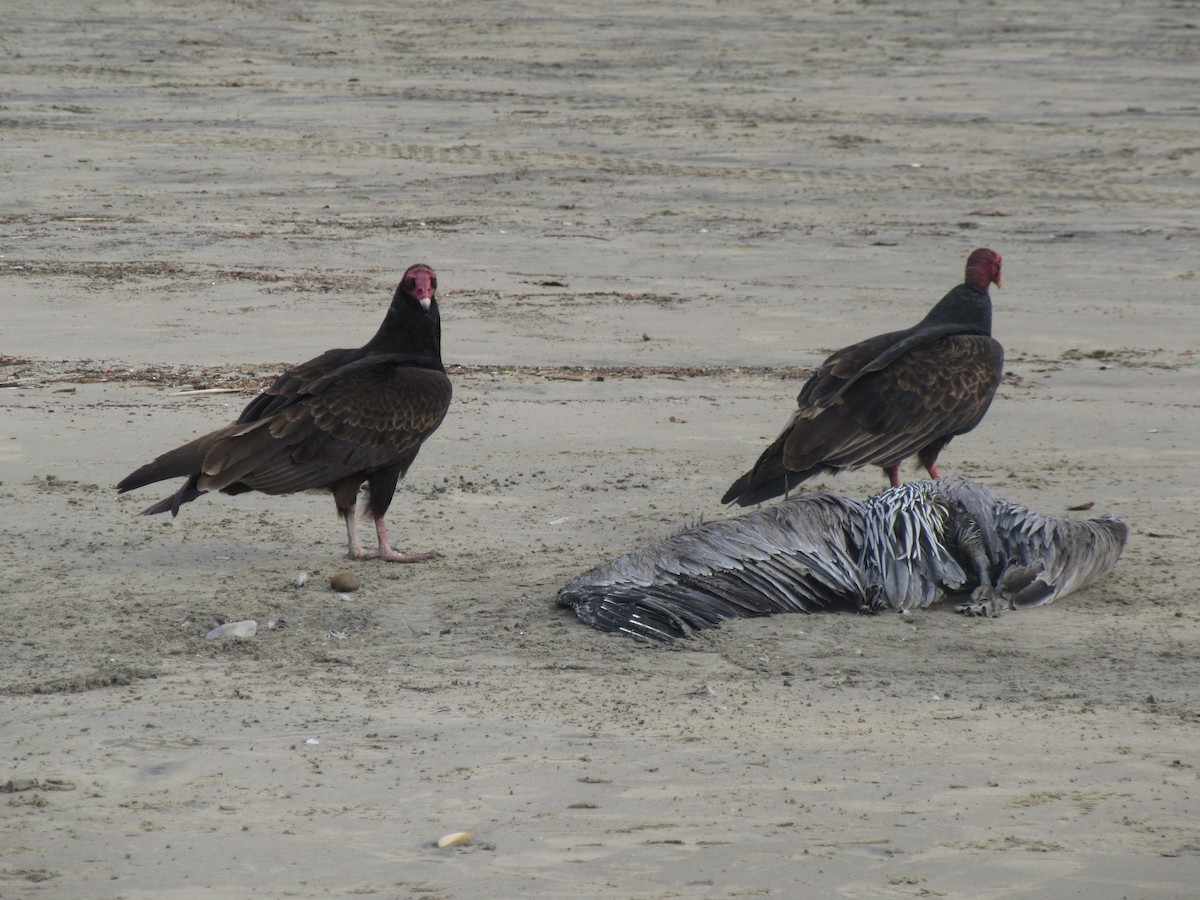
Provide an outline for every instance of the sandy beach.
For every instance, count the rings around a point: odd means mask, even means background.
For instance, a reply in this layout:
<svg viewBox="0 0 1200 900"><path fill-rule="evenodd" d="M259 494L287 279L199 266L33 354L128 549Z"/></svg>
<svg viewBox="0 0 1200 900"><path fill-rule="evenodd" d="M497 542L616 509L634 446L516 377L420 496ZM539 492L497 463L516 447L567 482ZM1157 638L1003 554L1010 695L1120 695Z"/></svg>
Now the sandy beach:
<svg viewBox="0 0 1200 900"><path fill-rule="evenodd" d="M322 897L483 898L970 897L1189 898L1200 881L1200 303L1200 32L1191 3L762 2L389 4L314 2L78 4L13 0L0 35L0 594L5 649L0 688L0 898ZM794 615L729 623L673 650L596 632L553 605L557 590L579 572L699 520L728 515L718 498L779 431L813 365L851 341L913 324L955 283L975 246L1004 254L993 335L1006 347L1006 377L984 423L943 450L938 466L1050 516L1116 515L1130 525L1129 547L1107 579L1046 608L968 620L946 605L910 615ZM155 455L226 423L284 367L371 337L406 266L420 260L436 267L452 408L399 489L388 517L398 544L445 555L412 567L351 560L328 494L205 496L172 518L137 516L175 483L116 497L115 482ZM811 482L863 499L887 486L877 468ZM256 620L251 640L205 640L217 621ZM360 575L362 589L342 596L328 584L341 571ZM437 839L469 830L467 845L438 850Z"/></svg>

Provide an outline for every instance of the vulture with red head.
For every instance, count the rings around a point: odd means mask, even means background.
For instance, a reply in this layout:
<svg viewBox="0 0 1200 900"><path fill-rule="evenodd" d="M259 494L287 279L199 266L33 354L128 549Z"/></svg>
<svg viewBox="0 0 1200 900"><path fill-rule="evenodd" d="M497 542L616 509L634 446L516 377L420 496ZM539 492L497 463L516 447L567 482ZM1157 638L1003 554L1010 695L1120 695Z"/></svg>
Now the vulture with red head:
<svg viewBox="0 0 1200 900"><path fill-rule="evenodd" d="M166 453L127 476L116 486L121 493L171 478L187 476L176 493L147 508L142 514L178 513L181 506L213 490L232 495L254 490L273 495L316 489L332 491L338 515L345 520L350 556L406 563L435 558L436 552L404 553L390 545L385 517L398 483L414 461L423 442L439 427L448 410L452 389L441 359L440 316L436 299L437 277L432 268L418 263L404 273L385 318L374 337L358 349L333 349L280 375L269 389L250 402L235 422ZM370 495L363 508L375 519L378 548L364 548L357 534L355 505L364 482Z"/></svg>
<svg viewBox="0 0 1200 900"><path fill-rule="evenodd" d="M894 487L899 484L899 463L913 454L934 479L940 477L935 464L940 451L955 437L976 428L986 413L1003 376L1003 347L991 337L990 284L1001 285L1001 255L982 247L969 255L964 282L949 292L916 326L867 339L833 353L801 389L796 410L775 442L766 449L752 468L728 489L721 502L748 506L785 494L802 482L821 473L872 465L882 466Z"/></svg>

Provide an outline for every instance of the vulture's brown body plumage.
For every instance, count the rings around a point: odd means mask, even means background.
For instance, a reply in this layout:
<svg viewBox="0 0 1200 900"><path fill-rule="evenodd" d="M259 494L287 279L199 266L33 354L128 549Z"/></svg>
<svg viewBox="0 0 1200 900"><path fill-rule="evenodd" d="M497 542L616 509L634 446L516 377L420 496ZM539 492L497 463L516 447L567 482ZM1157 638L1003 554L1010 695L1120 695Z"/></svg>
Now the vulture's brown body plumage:
<svg viewBox="0 0 1200 900"><path fill-rule="evenodd" d="M864 340L832 354L801 389L797 409L776 441L761 455L754 467L731 486L721 500L746 506L776 497L817 474L870 465L882 466L895 487L900 463L914 453L933 478L939 478L935 463L940 451L952 438L976 427L985 415L1003 375L1003 347L991 337L991 305L988 286L1001 283L1001 257L989 249L978 249L968 259L965 282L952 290L914 327Z"/></svg>
<svg viewBox="0 0 1200 900"><path fill-rule="evenodd" d="M385 518L399 480L405 475L423 443L444 419L453 393L440 356L440 316L436 300L436 273L420 263L405 271L384 321L373 338L359 349L333 349L280 375L269 389L249 403L235 422L164 454L127 476L117 486L121 493L170 478L187 476L179 491L143 511L146 516L169 511L177 516L181 505L211 491L236 494L254 490L273 495L313 489L331 490L339 515L345 519L351 556L410 562L431 558L437 553L401 553L390 546ZM357 536L355 504L362 484L369 486L368 508L375 521L379 544L377 550L364 549Z"/></svg>

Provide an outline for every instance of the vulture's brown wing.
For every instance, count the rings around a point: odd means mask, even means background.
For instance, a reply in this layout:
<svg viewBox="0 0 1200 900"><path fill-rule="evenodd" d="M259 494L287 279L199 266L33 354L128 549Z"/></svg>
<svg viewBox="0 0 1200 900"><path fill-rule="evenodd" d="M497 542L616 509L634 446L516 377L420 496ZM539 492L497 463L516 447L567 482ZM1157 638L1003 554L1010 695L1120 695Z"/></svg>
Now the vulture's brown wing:
<svg viewBox="0 0 1200 900"><path fill-rule="evenodd" d="M783 446L783 460L787 468L799 472L820 464L841 468L868 465L891 465L942 437L951 437L976 427L986 412L1003 375L1003 349L993 338L976 335L952 335L909 351L879 371L865 373L844 388L829 409L800 408Z"/></svg>
<svg viewBox="0 0 1200 900"><path fill-rule="evenodd" d="M305 393L309 386L321 378L363 357L362 349L332 349L313 359L293 367L277 377L270 387L256 397L244 408L236 422L242 424L257 421L267 417Z"/></svg>
<svg viewBox="0 0 1200 900"><path fill-rule="evenodd" d="M406 365L389 356L373 356L344 366L309 384L266 418L234 428L207 452L198 486L202 490L220 490L236 484L274 495L326 486L353 474L398 465L405 471L425 439L441 424L450 403L451 385L443 371Z"/></svg>
<svg viewBox="0 0 1200 900"><path fill-rule="evenodd" d="M801 410L811 409L815 412L830 406L861 379L884 369L906 354L963 330L959 325L941 325L920 327L879 335L841 349L827 358L804 386L798 397L798 405Z"/></svg>
<svg viewBox="0 0 1200 900"><path fill-rule="evenodd" d="M198 472L212 449L243 430L240 426L265 419L303 395L311 384L362 355L362 351L337 349L329 351L278 376L271 386L248 403L234 423L201 436L186 444L165 453L133 472L118 484L119 491L123 492L174 477L191 476ZM168 508L178 513L178 503L173 505L156 504L151 510L163 511Z"/></svg>

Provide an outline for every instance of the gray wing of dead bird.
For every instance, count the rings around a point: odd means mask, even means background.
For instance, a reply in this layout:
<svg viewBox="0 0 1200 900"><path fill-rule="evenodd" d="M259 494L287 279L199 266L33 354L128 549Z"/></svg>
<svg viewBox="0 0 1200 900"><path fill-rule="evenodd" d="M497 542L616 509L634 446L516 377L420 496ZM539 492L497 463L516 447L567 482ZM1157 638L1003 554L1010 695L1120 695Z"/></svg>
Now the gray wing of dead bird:
<svg viewBox="0 0 1200 900"><path fill-rule="evenodd" d="M1127 526L1111 516L1082 521L1047 516L996 496L984 486L953 475L940 481L910 482L871 498L865 505L866 539L860 544L862 565L874 608L919 609L946 597L969 593L983 605L976 611L994 616L1005 609L1023 609L1045 604L1092 584L1115 566L1127 539Z"/></svg>
<svg viewBox="0 0 1200 900"><path fill-rule="evenodd" d="M871 498L865 504L865 532L859 544L859 563L869 587L871 609L912 609L926 607L947 595L961 591L970 577L955 556L956 512L953 501L938 490L938 482L908 482Z"/></svg>
<svg viewBox="0 0 1200 900"><path fill-rule="evenodd" d="M729 619L762 616L785 612L809 612L840 604L864 604L867 600L852 534L861 531L862 504L837 495L815 493L736 518L701 524L680 532L657 545L627 554L582 574L558 592L558 605L572 608L581 620L604 630L616 631L666 644Z"/></svg>
<svg viewBox="0 0 1200 900"><path fill-rule="evenodd" d="M1008 501L998 500L994 510L995 529L999 538L1004 564L995 582L1001 598L1010 608L1021 609L1043 605L1094 583L1114 567L1128 539L1128 527L1112 515L1084 521L1063 519L1043 515Z"/></svg>
<svg viewBox="0 0 1200 900"><path fill-rule="evenodd" d="M571 608L588 625L666 644L727 620L789 612L813 612L836 606L865 610L924 608L945 597L970 597L977 604L962 611L993 615L1007 608L1021 609L1044 604L1093 583L1114 566L1128 537L1125 525L1110 516L1082 522L1043 515L995 496L983 486L955 476L944 480L906 483L861 503L835 494L806 495L738 517L691 527L656 545L626 555L584 573L558 592L558 605Z"/></svg>

